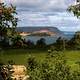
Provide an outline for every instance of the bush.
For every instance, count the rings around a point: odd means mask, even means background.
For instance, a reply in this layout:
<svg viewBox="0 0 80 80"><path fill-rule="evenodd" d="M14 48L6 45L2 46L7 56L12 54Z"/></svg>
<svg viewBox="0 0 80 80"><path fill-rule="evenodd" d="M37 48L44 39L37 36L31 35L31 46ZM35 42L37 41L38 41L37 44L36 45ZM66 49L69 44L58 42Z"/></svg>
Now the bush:
<svg viewBox="0 0 80 80"><path fill-rule="evenodd" d="M17 35L11 37L12 45L12 47L17 48L22 48L23 46L23 40L20 35L19 35L15 34Z"/></svg>
<svg viewBox="0 0 80 80"><path fill-rule="evenodd" d="M68 41L68 47L71 49L80 50L80 32L76 32L71 40Z"/></svg>
<svg viewBox="0 0 80 80"><path fill-rule="evenodd" d="M60 51L62 51L66 49L67 40L61 37L59 37L54 44L55 50Z"/></svg>
<svg viewBox="0 0 80 80"><path fill-rule="evenodd" d="M36 64L38 64L36 59L35 58L35 57L30 56L27 61L27 68L32 71L33 70L36 68L37 68L38 65Z"/></svg>
<svg viewBox="0 0 80 80"><path fill-rule="evenodd" d="M0 75L2 76L3 80L12 80L11 75L13 72L9 71L13 68L12 67L11 65L2 65L0 69Z"/></svg>
<svg viewBox="0 0 80 80"><path fill-rule="evenodd" d="M40 62L39 62L35 59L32 57L31 59L31 56L28 60L28 72L30 77L29 80L80 80L80 71L71 71L71 67L70 66L66 64L66 60L64 59L62 54L60 55L55 55L55 56L54 58L53 56L54 60L52 58L52 60L51 62L49 57L49 60L47 56L47 59L46 57L44 61ZM37 66L36 64L37 61Z"/></svg>
<svg viewBox="0 0 80 80"><path fill-rule="evenodd" d="M30 40L29 39L26 43L27 47L30 48L34 48L35 46L34 42L33 42Z"/></svg>
<svg viewBox="0 0 80 80"><path fill-rule="evenodd" d="M14 65L16 63L12 60L9 60L8 63L10 65Z"/></svg>
<svg viewBox="0 0 80 80"><path fill-rule="evenodd" d="M47 46L44 38L41 38L41 39L37 41L36 46L38 48L45 48Z"/></svg>

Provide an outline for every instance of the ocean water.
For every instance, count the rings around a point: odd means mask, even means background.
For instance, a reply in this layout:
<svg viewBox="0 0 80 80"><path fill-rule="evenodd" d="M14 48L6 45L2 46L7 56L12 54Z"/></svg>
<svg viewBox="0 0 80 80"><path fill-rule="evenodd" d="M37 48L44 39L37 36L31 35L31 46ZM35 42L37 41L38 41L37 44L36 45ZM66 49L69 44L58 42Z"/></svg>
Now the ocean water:
<svg viewBox="0 0 80 80"><path fill-rule="evenodd" d="M27 42L29 40L35 43L36 45L36 42L42 38L44 38L46 43L47 44L51 44L55 42L56 42L56 41L60 36L41 36L43 37L39 36L28 36L24 37ZM70 40L73 36L75 34L63 34L65 35L61 37L63 37L68 40Z"/></svg>
<svg viewBox="0 0 80 80"><path fill-rule="evenodd" d="M44 38L46 43L46 44L50 44L54 43L57 39L57 37L49 36L45 36L41 37L37 36L28 36L24 39L26 39L26 41L30 40L36 44L36 42L42 38Z"/></svg>

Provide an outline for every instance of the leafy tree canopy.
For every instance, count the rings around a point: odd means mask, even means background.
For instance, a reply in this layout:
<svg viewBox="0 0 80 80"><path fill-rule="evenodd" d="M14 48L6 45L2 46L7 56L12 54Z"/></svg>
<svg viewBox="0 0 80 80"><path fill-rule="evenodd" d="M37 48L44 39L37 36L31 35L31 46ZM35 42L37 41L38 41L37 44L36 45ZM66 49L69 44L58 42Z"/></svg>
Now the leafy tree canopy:
<svg viewBox="0 0 80 80"><path fill-rule="evenodd" d="M73 12L74 16L77 16L79 19L80 13L80 0L77 0L75 5L73 5L69 6L68 11Z"/></svg>
<svg viewBox="0 0 80 80"><path fill-rule="evenodd" d="M12 5L8 6L3 3L0 3L0 35L3 36L7 34L7 30L10 28L13 29L17 26L17 22L18 20L15 16L16 13L17 15L16 11L16 7L15 7Z"/></svg>

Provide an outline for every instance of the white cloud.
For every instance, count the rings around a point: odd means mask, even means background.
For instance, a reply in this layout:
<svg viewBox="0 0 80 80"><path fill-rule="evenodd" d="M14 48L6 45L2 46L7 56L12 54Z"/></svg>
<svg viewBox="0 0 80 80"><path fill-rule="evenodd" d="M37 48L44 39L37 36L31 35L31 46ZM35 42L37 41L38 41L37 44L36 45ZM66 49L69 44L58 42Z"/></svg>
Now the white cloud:
<svg viewBox="0 0 80 80"><path fill-rule="evenodd" d="M67 7L73 3L75 1L73 0L5 0L7 4L8 3L12 3L15 4L18 8L17 7L18 11L18 16L21 21L19 21L19 25L17 26L45 26L49 25L57 27L61 30L68 31L73 31L80 30L80 20L75 17L73 17L75 16L66 12Z"/></svg>
<svg viewBox="0 0 80 80"><path fill-rule="evenodd" d="M67 6L65 2L65 0L49 0L46 6L44 7L49 8L54 8L52 9L57 8L62 8L62 9L66 7Z"/></svg>
<svg viewBox="0 0 80 80"><path fill-rule="evenodd" d="M59 28L61 30L69 31L73 31L80 30L80 25L79 27L80 23L80 20L75 17L72 15L66 12L60 13L53 14L55 13L51 14L53 13L49 13L49 16L48 13L43 13L37 12L39 13L35 12L37 13L33 12L24 12L26 11L19 13L19 19L21 19L21 22L18 24L21 26L25 25L26 26L45 26L49 25Z"/></svg>
<svg viewBox="0 0 80 80"><path fill-rule="evenodd" d="M37 13L39 14L35 13L27 13L27 14L26 16L26 12L22 13L21 12L18 16L20 20L21 19L20 23L19 21L19 26L24 24L20 24L23 23L28 26L30 25L31 27L31 25L38 26L42 26L47 25L45 26L50 25L48 17L45 17L44 15ZM21 16L21 14L22 14L22 15Z"/></svg>
<svg viewBox="0 0 80 80"><path fill-rule="evenodd" d="M4 1L15 4L16 5L19 7L25 7L27 9L29 9L35 11L40 11L38 10L43 11L50 11L59 10L63 10L67 8L70 3L71 5L71 2L75 1L73 0L4 0ZM19 8L19 9L20 9L21 8Z"/></svg>
<svg viewBox="0 0 80 80"><path fill-rule="evenodd" d="M61 30L68 31L73 31L80 30L80 20L75 17L72 15L66 12L62 13L58 13L58 15L54 15L48 16L50 20L52 25L57 27Z"/></svg>
<svg viewBox="0 0 80 80"><path fill-rule="evenodd" d="M79 26L73 27L61 27L60 30L65 31L76 31L74 32L79 31L80 31L80 24Z"/></svg>

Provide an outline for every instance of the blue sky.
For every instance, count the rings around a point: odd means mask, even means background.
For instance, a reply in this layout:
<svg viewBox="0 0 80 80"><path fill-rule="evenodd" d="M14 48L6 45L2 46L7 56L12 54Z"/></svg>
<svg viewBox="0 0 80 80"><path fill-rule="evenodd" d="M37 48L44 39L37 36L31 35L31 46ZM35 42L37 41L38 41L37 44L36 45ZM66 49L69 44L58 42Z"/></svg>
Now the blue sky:
<svg viewBox="0 0 80 80"><path fill-rule="evenodd" d="M6 2L8 4L12 3L12 4L16 5L18 14L17 17L18 17L20 21L18 22L18 26L53 26L58 28L63 31L75 31L80 30L80 19L77 19L76 16L75 18L73 14L68 12L66 9L67 9L69 5L73 4L75 1L76 0L4 0L4 2Z"/></svg>

